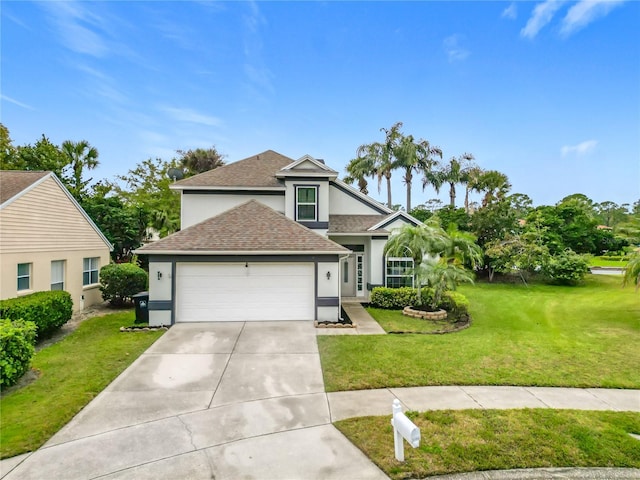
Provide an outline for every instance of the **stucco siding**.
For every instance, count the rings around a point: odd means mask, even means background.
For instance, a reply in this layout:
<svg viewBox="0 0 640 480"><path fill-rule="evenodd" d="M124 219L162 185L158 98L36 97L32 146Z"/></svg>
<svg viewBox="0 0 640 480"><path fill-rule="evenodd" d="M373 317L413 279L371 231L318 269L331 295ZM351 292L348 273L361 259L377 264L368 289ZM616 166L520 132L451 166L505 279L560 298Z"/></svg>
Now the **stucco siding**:
<svg viewBox="0 0 640 480"><path fill-rule="evenodd" d="M102 249L108 253L108 247L83 214L62 190L53 178L49 178L8 205L0 211L0 255L15 253L68 251L79 250L84 251Z"/></svg>
<svg viewBox="0 0 640 480"><path fill-rule="evenodd" d="M358 199L346 193L334 185L331 185L329 195L330 214L335 215L354 215L361 214L365 215L380 214L381 212L370 206L363 200Z"/></svg>
<svg viewBox="0 0 640 480"><path fill-rule="evenodd" d="M181 199L181 227L183 230L190 226L222 213L234 207L242 204L252 199L256 200L264 204L281 213L285 212L285 195L262 195L257 192L245 195L229 194L208 194L204 193L192 194L187 194L183 193Z"/></svg>
<svg viewBox="0 0 640 480"><path fill-rule="evenodd" d="M102 249L75 251L65 250L41 252L4 253L1 255L0 294L1 299L11 298L24 295L38 291L46 291L51 290L51 261L64 261L64 290L69 292L72 296L74 312L103 301L98 283L83 287L83 258L99 258L98 269L110 262L109 253L107 247ZM30 286L29 290L17 291L17 264L31 264Z"/></svg>

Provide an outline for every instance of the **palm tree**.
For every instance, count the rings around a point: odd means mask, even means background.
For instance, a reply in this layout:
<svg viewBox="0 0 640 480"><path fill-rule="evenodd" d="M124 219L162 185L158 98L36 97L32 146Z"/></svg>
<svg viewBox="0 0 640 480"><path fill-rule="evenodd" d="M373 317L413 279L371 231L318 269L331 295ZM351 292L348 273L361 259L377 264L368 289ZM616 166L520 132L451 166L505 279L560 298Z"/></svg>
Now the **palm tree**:
<svg viewBox="0 0 640 480"><path fill-rule="evenodd" d="M635 254L629 261L624 271L623 286L625 286L630 283L635 285L636 291L640 289L640 254Z"/></svg>
<svg viewBox="0 0 640 480"><path fill-rule="evenodd" d="M384 250L385 256L406 257L412 257L414 265L414 271L417 270L425 258L434 257L438 257L445 249L447 245L448 239L445 232L440 226L438 220L429 219L424 224L416 226L410 225L405 225L398 231L393 233L385 246ZM419 302L421 300L421 275L416 275L416 285Z"/></svg>
<svg viewBox="0 0 640 480"><path fill-rule="evenodd" d="M471 232L460 231L455 223L450 223L446 231L449 241L443 253L444 259L449 263L458 265L469 266L473 269L482 264L483 258L483 252L481 248L476 242L477 238Z"/></svg>
<svg viewBox="0 0 640 480"><path fill-rule="evenodd" d="M455 290L460 283L473 283L473 277L472 273L457 265L446 262L444 259L432 259L424 259L420 272L421 280L425 282L429 287L433 289L433 295L430 306L432 310L437 309L442 300L443 293L447 290Z"/></svg>
<svg viewBox="0 0 640 480"><path fill-rule="evenodd" d="M455 209L456 190L455 188L456 184L468 184L469 172L474 166L473 163L474 158L472 154L466 153L457 158L452 157L449 162L441 171L442 181L448 183L450 188L449 192L450 200L450 206Z"/></svg>
<svg viewBox="0 0 640 480"><path fill-rule="evenodd" d="M477 166L475 166L468 169L466 174L465 193L465 199L464 203L465 213L469 214L470 208L469 195L471 191L475 191L480 192L480 179L485 171Z"/></svg>
<svg viewBox="0 0 640 480"><path fill-rule="evenodd" d="M375 170L374 165L370 157L356 157L349 162L346 167L346 172L349 174L343 180L347 183L352 183L357 181L360 192L366 195L368 194L368 184L366 178L375 174Z"/></svg>
<svg viewBox="0 0 640 480"><path fill-rule="evenodd" d="M84 169L90 170L95 168L99 165L97 148L91 147L86 139L78 142L67 140L62 143L61 150L63 154L67 159L72 171L71 177L65 179L69 185L69 190L76 199L80 199L84 192L85 188L92 179L83 181L83 175Z"/></svg>
<svg viewBox="0 0 640 480"><path fill-rule="evenodd" d="M478 184L477 189L486 192L482 202L482 206L485 207L495 199L499 200L503 199L511 187L511 185L506 175L496 170L488 170L483 173L478 180Z"/></svg>
<svg viewBox="0 0 640 480"><path fill-rule="evenodd" d="M380 130L385 132L385 141L361 145L357 150L357 158L370 163L374 166L373 171L378 180L378 188L379 192L383 177L386 180L387 194L387 204L388 208L393 208L391 188L391 173L394 168L394 151L402 137L402 135L399 130L402 126L402 122L398 122L389 129L383 129Z"/></svg>
<svg viewBox="0 0 640 480"><path fill-rule="evenodd" d="M405 169L403 179L406 186L406 210L408 213L411 209L411 191L413 176L413 172L431 172L437 164L437 161L433 158L437 156L442 157L442 152L440 148L431 146L428 141L422 139L416 142L413 136L402 136L394 152L396 160L394 164L395 168Z"/></svg>

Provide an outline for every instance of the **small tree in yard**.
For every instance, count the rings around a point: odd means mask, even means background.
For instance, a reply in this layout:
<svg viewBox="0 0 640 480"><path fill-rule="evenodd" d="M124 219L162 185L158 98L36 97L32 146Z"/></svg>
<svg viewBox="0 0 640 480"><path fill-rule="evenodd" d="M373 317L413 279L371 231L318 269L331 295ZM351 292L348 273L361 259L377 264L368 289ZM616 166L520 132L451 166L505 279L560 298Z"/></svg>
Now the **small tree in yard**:
<svg viewBox="0 0 640 480"><path fill-rule="evenodd" d="M436 310L441 303L445 291L450 290L455 290L460 283L473 283L473 276L471 272L455 264L449 263L445 260L425 259L416 270L416 276L420 277L423 282L433 290L433 294L430 306L432 310Z"/></svg>
<svg viewBox="0 0 640 480"><path fill-rule="evenodd" d="M588 262L583 256L576 253L569 249L558 254L551 256L546 263L542 266L543 273L550 282L563 285L576 285L583 279L585 274L589 272Z"/></svg>
<svg viewBox="0 0 640 480"><path fill-rule="evenodd" d="M102 296L105 301L109 301L112 306L121 306L132 300L132 296L147 289L148 281L148 275L144 270L136 265L129 263L121 264L109 264L101 268L100 273L100 279Z"/></svg>
<svg viewBox="0 0 640 480"><path fill-rule="evenodd" d="M445 232L439 225L437 220L429 219L425 224L417 226L407 225L400 229L398 233L394 233L385 246L384 252L386 256L403 257L412 257L414 264L414 270L417 270L425 258L430 256L434 257L439 255L447 246L448 238ZM416 285L419 302L421 298L421 276L416 274Z"/></svg>

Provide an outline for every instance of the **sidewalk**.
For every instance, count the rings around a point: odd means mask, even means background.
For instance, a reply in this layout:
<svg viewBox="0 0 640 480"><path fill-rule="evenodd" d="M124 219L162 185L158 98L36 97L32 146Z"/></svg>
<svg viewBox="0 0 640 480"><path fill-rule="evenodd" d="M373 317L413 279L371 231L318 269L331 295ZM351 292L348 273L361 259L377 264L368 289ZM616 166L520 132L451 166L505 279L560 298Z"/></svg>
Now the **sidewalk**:
<svg viewBox="0 0 640 480"><path fill-rule="evenodd" d="M548 387L452 386L391 388L368 390L335 392L327 393L332 422L356 416L369 416L390 415L392 402L397 397L405 410L424 411L430 410L542 408L588 410L632 411L640 413L640 390L558 388Z"/></svg>

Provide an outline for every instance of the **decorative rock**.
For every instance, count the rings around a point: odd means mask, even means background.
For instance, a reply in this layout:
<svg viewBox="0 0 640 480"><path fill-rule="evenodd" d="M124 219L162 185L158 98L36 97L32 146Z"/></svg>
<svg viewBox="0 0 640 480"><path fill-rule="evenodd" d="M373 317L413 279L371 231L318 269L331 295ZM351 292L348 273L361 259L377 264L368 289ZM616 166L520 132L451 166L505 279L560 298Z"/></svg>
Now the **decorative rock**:
<svg viewBox="0 0 640 480"><path fill-rule="evenodd" d="M418 310L414 310L412 307L408 306L402 310L403 315L408 316L413 318L417 318L431 320L443 320L447 318L448 313L444 310L439 310L435 312L430 312Z"/></svg>

